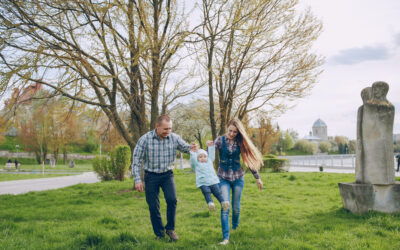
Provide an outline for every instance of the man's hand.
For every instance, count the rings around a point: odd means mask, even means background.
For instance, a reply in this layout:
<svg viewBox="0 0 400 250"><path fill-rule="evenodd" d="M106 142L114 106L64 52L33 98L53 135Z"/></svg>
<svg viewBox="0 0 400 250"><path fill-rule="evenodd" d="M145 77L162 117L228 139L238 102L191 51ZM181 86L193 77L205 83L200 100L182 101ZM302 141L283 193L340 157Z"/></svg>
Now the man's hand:
<svg viewBox="0 0 400 250"><path fill-rule="evenodd" d="M257 185L259 190L262 190L263 186L263 181L262 183L261 179L257 179Z"/></svg>
<svg viewBox="0 0 400 250"><path fill-rule="evenodd" d="M143 185L143 183L141 182L139 183L135 183L135 188L138 192L142 192L144 188Z"/></svg>
<svg viewBox="0 0 400 250"><path fill-rule="evenodd" d="M197 152L199 148L198 144L194 142L193 143L192 141L190 150L194 152Z"/></svg>
<svg viewBox="0 0 400 250"><path fill-rule="evenodd" d="M214 145L214 142L211 140L209 141L208 142L207 140L206 145L209 147Z"/></svg>

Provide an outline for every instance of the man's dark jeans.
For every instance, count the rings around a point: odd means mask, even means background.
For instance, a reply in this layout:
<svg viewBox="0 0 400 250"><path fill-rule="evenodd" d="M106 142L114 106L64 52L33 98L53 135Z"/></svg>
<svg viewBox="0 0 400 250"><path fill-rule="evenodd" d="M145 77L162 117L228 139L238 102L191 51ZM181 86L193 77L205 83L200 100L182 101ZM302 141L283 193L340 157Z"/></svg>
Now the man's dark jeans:
<svg viewBox="0 0 400 250"><path fill-rule="evenodd" d="M149 207L150 215L153 228L155 235L159 237L163 237L165 229L170 230L175 230L175 219L177 203L177 198L173 171L168 171L160 174L151 172L145 171L145 188L146 200ZM165 199L167 204L167 223L165 228L162 222L160 211L160 205L159 196L160 186L163 191Z"/></svg>

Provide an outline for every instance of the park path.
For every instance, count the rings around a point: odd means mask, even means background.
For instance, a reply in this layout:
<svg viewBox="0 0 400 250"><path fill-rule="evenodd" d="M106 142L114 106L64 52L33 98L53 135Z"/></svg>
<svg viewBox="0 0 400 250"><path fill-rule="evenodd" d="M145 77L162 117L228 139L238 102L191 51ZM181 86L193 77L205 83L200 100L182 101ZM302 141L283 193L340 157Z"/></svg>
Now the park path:
<svg viewBox="0 0 400 250"><path fill-rule="evenodd" d="M26 193L32 191L41 191L45 190L56 189L78 184L83 183L95 183L100 181L96 173L92 172L87 172L82 174L69 176L55 177L48 178L30 179L25 180L5 181L0 181L0 195L7 194L14 194L14 195Z"/></svg>

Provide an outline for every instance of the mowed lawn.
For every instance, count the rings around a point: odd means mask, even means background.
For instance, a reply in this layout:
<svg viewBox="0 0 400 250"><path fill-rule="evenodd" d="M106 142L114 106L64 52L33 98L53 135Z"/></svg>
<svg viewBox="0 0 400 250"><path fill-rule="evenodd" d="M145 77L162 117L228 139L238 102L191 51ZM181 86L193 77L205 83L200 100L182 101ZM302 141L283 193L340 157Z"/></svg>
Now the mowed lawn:
<svg viewBox="0 0 400 250"><path fill-rule="evenodd" d="M66 174L43 174L45 175L39 174L16 174L0 173L0 181L4 181L21 180L29 179L46 178L55 177L66 176Z"/></svg>
<svg viewBox="0 0 400 250"><path fill-rule="evenodd" d="M0 195L0 249L191 249L368 249L400 249L400 215L390 215L372 212L362 216L354 215L343 210L337 182L354 181L354 174L302 173L262 173L261 177L266 187L261 191L257 190L255 181L251 174L246 174L241 206L240 226L236 231L231 233L230 245L221 246L217 243L222 240L219 211L210 213L199 189L195 187L195 175L175 171L178 199L178 205L176 221L176 230L180 238L179 242L170 242L166 240L156 241L153 234L144 194L131 191L132 181L119 182L117 181L92 184L82 184L62 189L43 192L34 192L22 195ZM164 223L166 206L161 194L161 207Z"/></svg>

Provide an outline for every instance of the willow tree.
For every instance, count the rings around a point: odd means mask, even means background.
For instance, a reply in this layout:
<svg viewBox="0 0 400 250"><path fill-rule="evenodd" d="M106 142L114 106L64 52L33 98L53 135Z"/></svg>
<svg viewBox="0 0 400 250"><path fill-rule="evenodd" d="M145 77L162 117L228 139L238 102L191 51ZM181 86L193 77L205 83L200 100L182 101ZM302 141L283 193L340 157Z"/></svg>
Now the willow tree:
<svg viewBox="0 0 400 250"><path fill-rule="evenodd" d="M218 105L219 111L219 134L223 134L227 123L234 115L242 120L245 115L255 111L275 112L277 110L282 110L289 101L303 97L311 90L321 72L319 68L323 60L311 51L312 43L318 38L323 25L307 10L301 13L296 10L297 0L233 0L229 1L215 0L202 0L201 10L203 22L202 29L198 30L197 34L203 42L196 43L198 52L202 57L203 72L206 77L209 87L210 109L210 117L214 138L217 132L216 117L213 117L214 105Z"/></svg>
<svg viewBox="0 0 400 250"><path fill-rule="evenodd" d="M170 0L104 0L100 1L84 0L0 0L0 91L33 82L39 83L51 90L51 96L61 95L76 101L92 105L101 109L131 148L135 147L138 137L154 126L155 120L159 113L160 88L167 100L162 102L165 110L170 101L191 93L196 90L193 86L186 86L174 77L174 81L180 83L178 91L171 98L167 92L175 87L164 87L171 83L168 78L181 62L179 51L187 34L186 17L183 8L178 8L176 1ZM122 113L129 113L128 121L121 116Z"/></svg>

